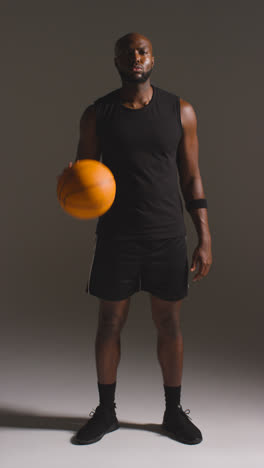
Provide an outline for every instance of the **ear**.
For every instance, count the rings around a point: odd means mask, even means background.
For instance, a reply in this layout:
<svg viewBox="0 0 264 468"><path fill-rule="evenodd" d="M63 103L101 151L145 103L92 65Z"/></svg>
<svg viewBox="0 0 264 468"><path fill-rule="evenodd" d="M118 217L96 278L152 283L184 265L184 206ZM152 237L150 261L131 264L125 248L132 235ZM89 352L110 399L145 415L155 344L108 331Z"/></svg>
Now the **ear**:
<svg viewBox="0 0 264 468"><path fill-rule="evenodd" d="M152 58L152 67L153 67L155 62L155 58L153 56Z"/></svg>

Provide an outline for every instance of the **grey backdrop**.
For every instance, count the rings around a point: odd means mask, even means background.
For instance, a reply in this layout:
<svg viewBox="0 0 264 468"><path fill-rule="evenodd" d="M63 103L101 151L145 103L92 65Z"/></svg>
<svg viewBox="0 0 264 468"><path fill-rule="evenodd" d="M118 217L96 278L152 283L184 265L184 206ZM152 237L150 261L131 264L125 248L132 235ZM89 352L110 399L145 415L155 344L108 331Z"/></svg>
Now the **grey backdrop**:
<svg viewBox="0 0 264 468"><path fill-rule="evenodd" d="M14 448L14 428L32 428L24 443L24 451L17 450L18 459L35 466L39 451L32 455L34 428L52 428L54 414L61 422L55 428L67 430L66 415L75 424L97 405L97 396L94 344L98 312L98 299L84 293L92 259L96 221L77 221L63 212L56 198L56 175L75 158L81 113L94 99L122 85L112 59L115 39L128 32L135 31L146 35L153 42L155 65L151 80L156 85L179 95L192 104L198 116L199 164L208 204L209 225L212 237L213 264L208 276L198 283L192 283L193 272L189 278L189 297L183 302L181 316L185 350L182 389L183 408L191 408L194 423L203 429L207 441L211 440L215 450L225 447L222 437L228 426L237 437L225 439L227 446L241 455L240 467L245 459L243 448L248 441L245 431L260 423L259 407L263 382L262 360L263 354L263 168L263 2L166 1L161 3L65 1L18 1L2 2L1 35L1 148L2 221L1 226L1 340L3 425L8 427L5 440ZM146 422L154 412L156 422L161 423L164 400L161 373L156 355L156 331L152 322L148 293L140 292L132 297L128 320L122 334L122 354L118 374L116 398L122 419ZM189 262L197 242L197 235L190 216L185 211ZM16 449L9 450L6 444L5 466L15 466ZM200 461L203 467L213 463L202 453ZM63 466L74 466L76 450L72 459L67 458ZM156 444L150 433L149 447ZM43 413L50 416L46 425ZM80 466L88 460L77 459ZM256 431L250 443L256 443ZM207 450L204 442L198 450ZM18 449L21 443L19 436L16 440ZM65 434L66 447L70 433ZM264 454L254 449L255 456ZM236 418L241 415L241 427Z"/></svg>

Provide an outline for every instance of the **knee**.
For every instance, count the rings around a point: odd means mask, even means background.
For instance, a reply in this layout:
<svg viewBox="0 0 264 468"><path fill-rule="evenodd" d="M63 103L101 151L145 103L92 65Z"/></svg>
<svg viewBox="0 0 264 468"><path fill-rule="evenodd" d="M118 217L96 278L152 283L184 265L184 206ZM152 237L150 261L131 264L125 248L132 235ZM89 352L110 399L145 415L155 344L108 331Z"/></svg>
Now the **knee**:
<svg viewBox="0 0 264 468"><path fill-rule="evenodd" d="M98 331L97 331L100 336L106 338L113 337L119 337L124 324L122 319L116 314L111 314L107 313L109 314L101 314L98 325Z"/></svg>
<svg viewBox="0 0 264 468"><path fill-rule="evenodd" d="M180 335L181 335L181 330L180 321L176 320L171 317L165 317L163 318L155 321L156 326L158 333L158 335L162 337L175 338Z"/></svg>

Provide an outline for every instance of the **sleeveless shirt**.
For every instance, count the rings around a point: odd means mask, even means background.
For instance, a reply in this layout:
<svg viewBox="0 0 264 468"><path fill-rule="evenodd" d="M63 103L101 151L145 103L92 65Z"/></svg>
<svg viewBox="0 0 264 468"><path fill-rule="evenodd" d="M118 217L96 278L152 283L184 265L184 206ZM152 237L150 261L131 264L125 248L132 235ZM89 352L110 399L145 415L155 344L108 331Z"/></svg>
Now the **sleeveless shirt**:
<svg viewBox="0 0 264 468"><path fill-rule="evenodd" d="M124 106L121 101L119 88L101 97L94 101L96 113L96 133L102 149L101 160L113 173L116 183L116 195L113 203L109 210L98 218L96 229L97 236L119 239L157 239L186 236L186 230L183 214L183 205L179 192L177 158L178 145L183 133L180 116L180 97L151 84L154 92L150 101L145 107L137 109L131 109Z"/></svg>

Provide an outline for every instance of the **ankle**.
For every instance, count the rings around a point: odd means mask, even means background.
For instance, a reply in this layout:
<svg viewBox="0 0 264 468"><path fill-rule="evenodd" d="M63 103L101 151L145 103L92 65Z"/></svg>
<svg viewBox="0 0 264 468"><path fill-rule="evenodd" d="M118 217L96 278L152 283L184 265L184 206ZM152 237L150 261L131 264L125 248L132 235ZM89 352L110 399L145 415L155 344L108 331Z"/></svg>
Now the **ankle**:
<svg viewBox="0 0 264 468"><path fill-rule="evenodd" d="M166 409L171 409L179 405L180 404L181 392L181 385L177 386L168 386L164 384L163 383L165 395Z"/></svg>
<svg viewBox="0 0 264 468"><path fill-rule="evenodd" d="M99 396L100 406L104 407L105 408L113 409L115 406L115 397L116 381L111 384L105 384L98 382L98 386Z"/></svg>

